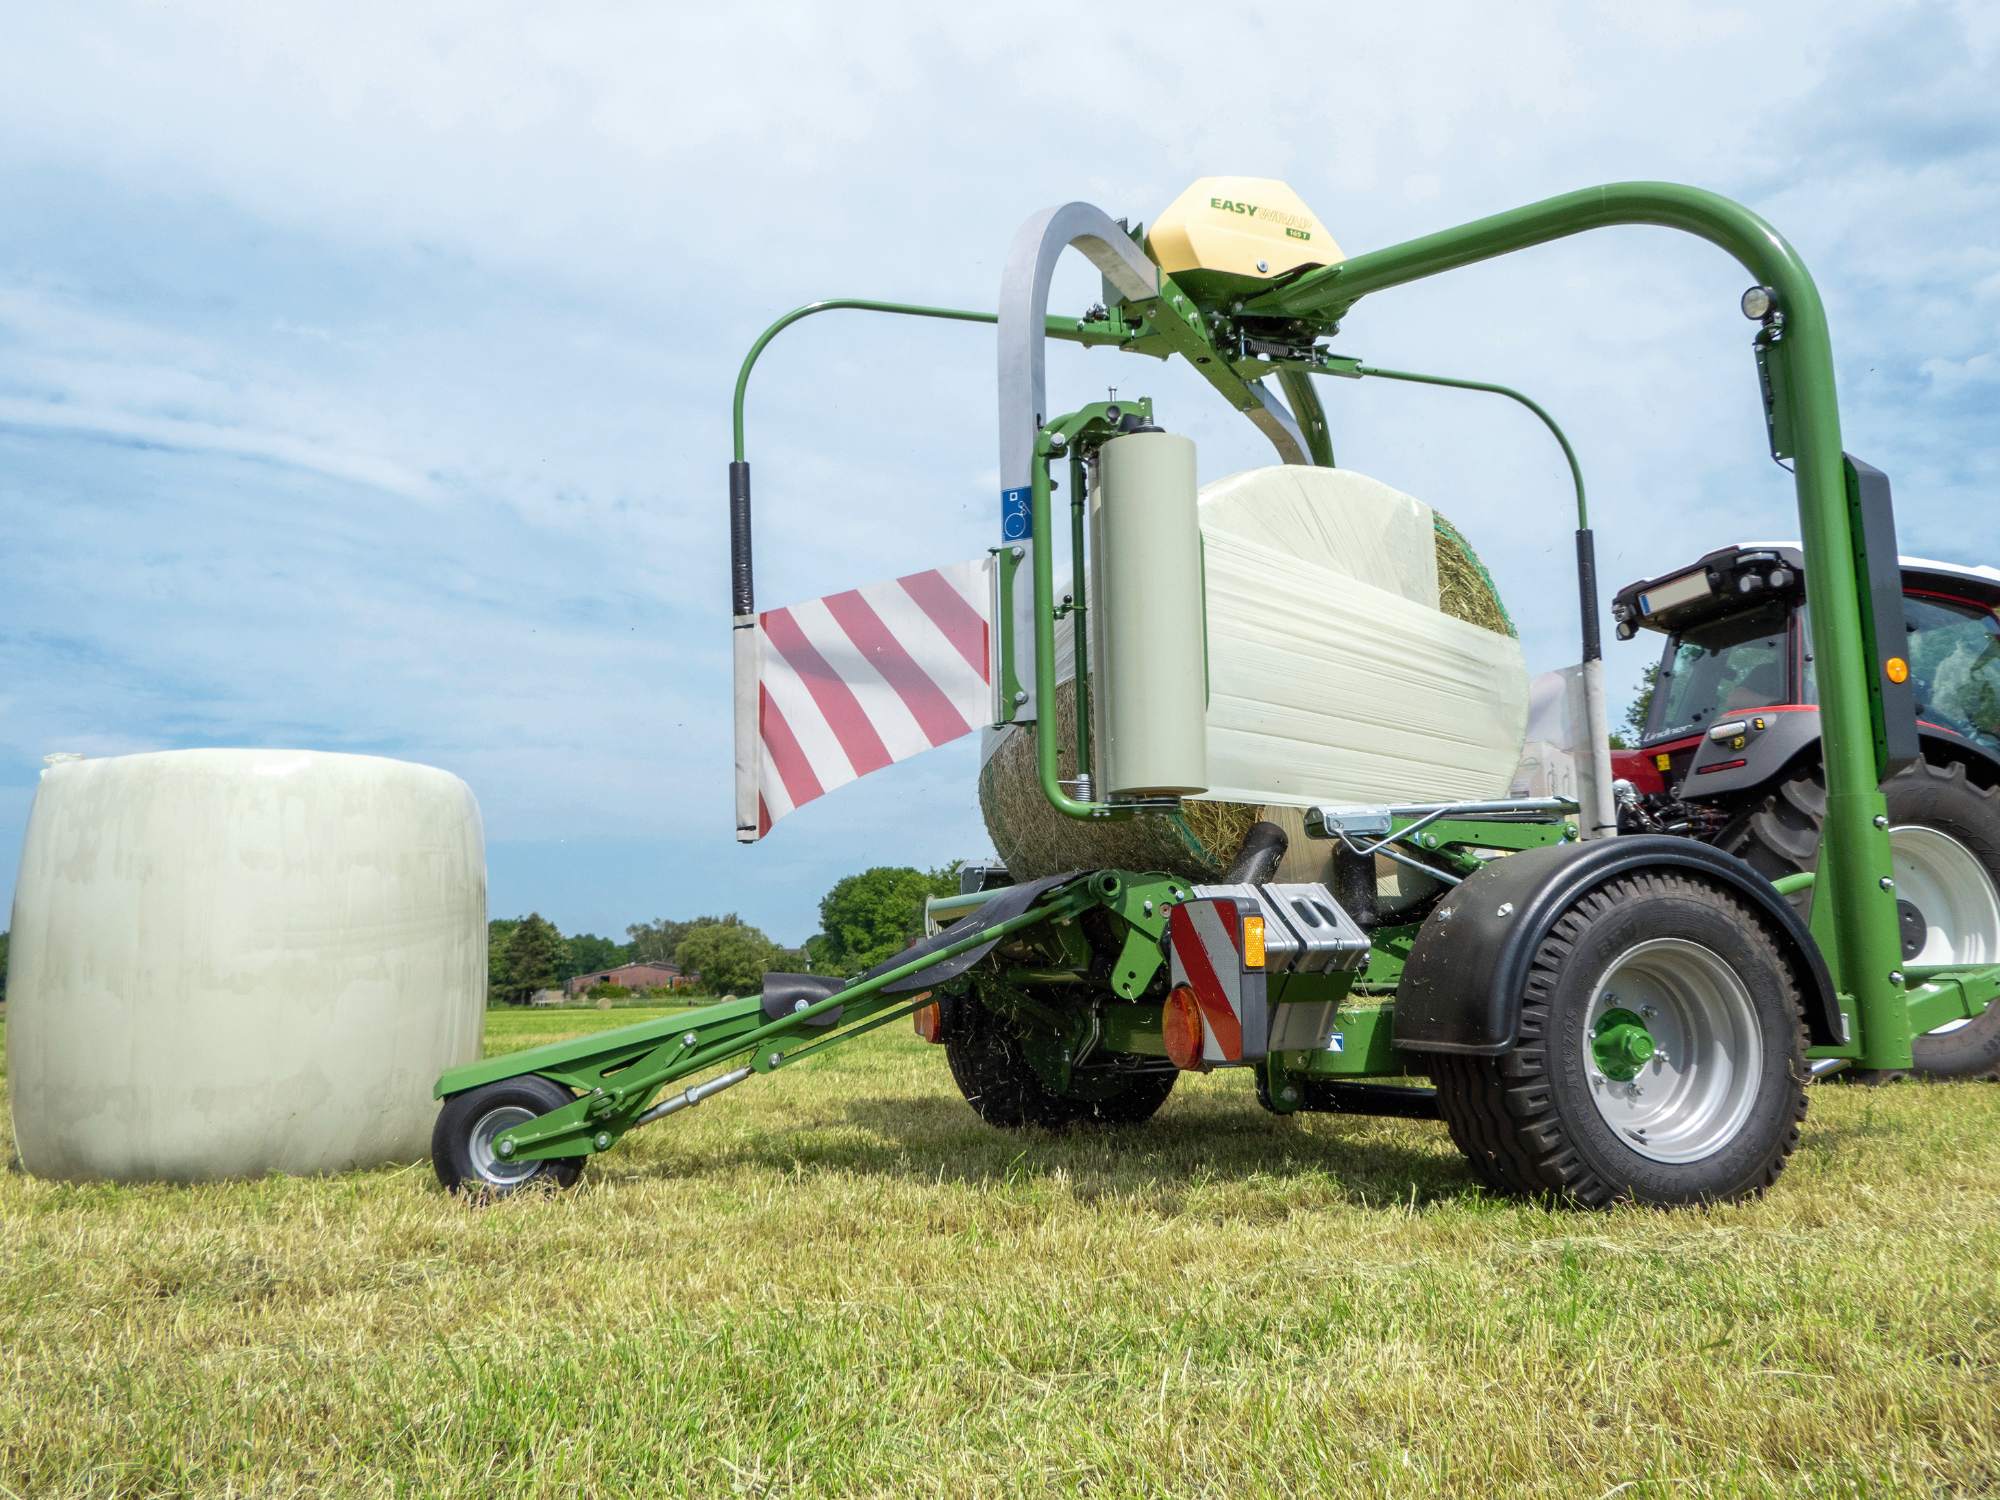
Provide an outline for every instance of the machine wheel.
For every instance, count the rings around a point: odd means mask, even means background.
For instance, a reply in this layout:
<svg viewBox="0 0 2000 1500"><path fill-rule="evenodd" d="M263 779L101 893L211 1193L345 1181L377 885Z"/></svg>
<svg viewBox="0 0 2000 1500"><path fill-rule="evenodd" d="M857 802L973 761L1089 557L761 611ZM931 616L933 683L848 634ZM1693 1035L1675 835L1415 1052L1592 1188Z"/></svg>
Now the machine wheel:
<svg viewBox="0 0 2000 1500"><path fill-rule="evenodd" d="M948 996L942 1001L946 1053L953 1077L965 1099L982 1119L995 1127L1063 1129L1073 1125L1135 1125L1150 1119L1165 1102L1179 1076L1173 1069L1124 1070L1114 1067L1094 1067L1076 1070L1068 1093L1050 1089L1030 1060L1025 1040L1006 1020L979 1002L975 995Z"/></svg>
<svg viewBox="0 0 2000 1500"><path fill-rule="evenodd" d="M502 1196L530 1187L568 1188L579 1180L584 1165L581 1157L511 1162L499 1158L491 1142L503 1130L575 1102L575 1094L553 1081L532 1074L493 1083L446 1098L434 1128L432 1146L434 1170L440 1183L449 1191Z"/></svg>
<svg viewBox="0 0 2000 1500"><path fill-rule="evenodd" d="M1494 1190L1555 1194L1592 1207L1623 1199L1667 1206L1754 1196L1773 1183L1797 1143L1806 1105L1802 998L1795 976L1760 917L1739 897L1703 881L1665 873L1623 876L1579 898L1555 921L1531 960L1515 1049L1495 1058L1440 1056L1431 1062L1442 1114L1477 1175Z"/></svg>
<svg viewBox="0 0 2000 1500"><path fill-rule="evenodd" d="M1968 779L1963 764L1919 762L1886 782L1894 874L1905 915L1905 961L1914 965L2000 963L2000 789L1978 787ZM1815 867L1826 796L1816 767L1784 783L1728 824L1717 842L1771 878ZM1972 1020L1953 1022L1913 1041L1913 1073L1930 1079L2000 1078L2000 1006ZM1868 1082L1899 1076L1856 1072L1837 1076ZM1793 898L1805 910L1810 891Z"/></svg>

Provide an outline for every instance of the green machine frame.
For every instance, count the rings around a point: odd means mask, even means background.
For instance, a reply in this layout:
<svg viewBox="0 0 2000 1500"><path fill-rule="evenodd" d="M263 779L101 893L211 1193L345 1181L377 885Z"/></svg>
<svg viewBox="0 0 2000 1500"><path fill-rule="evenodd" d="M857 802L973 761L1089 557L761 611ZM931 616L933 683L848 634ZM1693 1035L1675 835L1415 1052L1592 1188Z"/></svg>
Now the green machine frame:
<svg viewBox="0 0 2000 1500"><path fill-rule="evenodd" d="M1775 456L1792 458L1802 540L1816 591L1811 623L1819 675L1827 806L1818 876L1795 876L1776 891L1814 883L1812 930L1837 994L1841 1026L1811 1050L1818 1067L1909 1068L1912 1036L1982 1012L2000 992L2000 970L1904 970L1882 781L1894 767L1894 700L1872 610L1872 551L1894 542L1870 531L1841 438L1828 326L1816 286L1794 250L1761 217L1713 192L1639 181L1566 194L1251 289L1199 297L1143 258L1130 233L1087 205L1068 204L1029 221L1009 262L1029 291L992 313L858 299L810 303L777 320L755 341L736 378L731 471L732 611L739 632L755 626L744 402L752 369L775 335L811 314L845 310L1000 325L1003 515L1018 515L1034 544L1050 536L1051 465L1068 461L1075 496L1084 460L1150 401L1101 402L1052 418L1041 411L1041 345L1048 338L1185 360L1293 462L1333 463L1331 435L1311 377L1388 378L1499 393L1525 404L1555 432L1575 482L1587 660L1595 629L1582 472L1566 438L1541 406L1502 385L1374 367L1320 346L1365 296L1594 228L1649 224L1691 233L1731 253L1770 296L1756 344ZM499 1133L496 1153L516 1160L584 1156L609 1148L623 1132L914 1012L931 1001L931 976L946 988L1005 943L979 977L981 1000L1037 1026L1036 1068L1058 1085L1099 1048L1142 1057L1164 1055L1160 1005L1144 998L1162 970L1169 909L1189 895L1184 883L1154 873L1101 870L1050 883L932 902L933 936L896 960L777 1015L756 996L456 1069L438 1081L440 1098L532 1072L571 1088L574 1103ZM1033 723L1042 787L1052 805L1071 817L1142 817L1161 804L1095 800L1085 777L1071 794L1056 778L1054 632L1066 618L1081 639L1085 595L1080 514L1072 513L1073 597L1057 605L1050 549L1002 537L995 722ZM1296 1105L1298 1079L1386 1077L1418 1070L1394 1042L1394 995L1418 927L1377 926L1366 966L1355 973L1274 976L1272 1001L1333 1001L1340 1007L1333 1045L1273 1052L1264 1066L1274 1108ZM1448 883L1478 872L1495 853L1534 849L1575 837L1556 804L1511 803L1391 808L1366 844L1336 827L1319 830L1361 852L1415 861ZM1077 319L1044 313L1049 264L1074 245L1106 271L1106 304ZM1086 981L1085 918L1117 949L1102 1004L1068 1007L1051 1001ZM1637 1063L1644 1039L1613 1029L1597 1039L1607 1069ZM1088 715L1079 714L1078 771L1089 768ZM1264 386L1274 377L1290 410Z"/></svg>

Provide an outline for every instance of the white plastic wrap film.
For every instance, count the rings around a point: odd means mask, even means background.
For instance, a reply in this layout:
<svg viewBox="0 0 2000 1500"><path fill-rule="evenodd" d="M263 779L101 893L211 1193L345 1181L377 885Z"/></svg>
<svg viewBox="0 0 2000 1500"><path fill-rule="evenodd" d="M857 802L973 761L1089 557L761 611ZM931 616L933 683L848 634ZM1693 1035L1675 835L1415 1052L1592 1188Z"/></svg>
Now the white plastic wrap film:
<svg viewBox="0 0 2000 1500"><path fill-rule="evenodd" d="M1268 544L1300 562L1313 564L1398 594L1413 602L1437 608L1439 595L1434 518L1431 507L1376 480L1353 471L1292 465L1251 470L1211 482L1200 495L1201 524L1205 536L1227 535Z"/></svg>
<svg viewBox="0 0 2000 1500"><path fill-rule="evenodd" d="M437 1108L430 1091L441 1070L478 1057L484 1013L486 941L483 837L478 809L465 783L437 769L372 757L275 750L195 750L63 763L45 771L30 815L13 911L8 1059L16 1145L25 1169L45 1177L192 1180L277 1172L317 1172L423 1156Z"/></svg>
<svg viewBox="0 0 2000 1500"><path fill-rule="evenodd" d="M1347 470L1278 466L1228 476L1204 487L1198 501L1205 556L1210 693L1207 715L1208 800L1301 806L1324 801L1438 800L1505 796L1520 764L1529 703L1526 668L1518 641L1440 613L1435 519L1430 507L1370 477ZM1057 679L1068 684L1075 669L1066 621L1056 634ZM985 756L996 747L1008 730L984 736Z"/></svg>
<svg viewBox="0 0 2000 1500"><path fill-rule="evenodd" d="M1210 623L1209 798L1297 805L1327 801L1429 801L1503 794L1519 762L1527 709L1525 666L1517 640L1461 622L1392 592L1235 535L1210 532L1207 553Z"/></svg>
<svg viewBox="0 0 2000 1500"><path fill-rule="evenodd" d="M1598 676L1600 705L1602 662L1565 667L1536 675L1529 684L1530 710L1522 769L1515 781L1534 795L1564 795L1579 802L1578 825L1586 838L1615 832L1615 803L1610 797L1608 730L1603 733L1601 751L1592 730L1589 685L1592 667ZM1567 769L1565 781L1561 772L1538 779L1531 772L1553 765L1559 755Z"/></svg>
<svg viewBox="0 0 2000 1500"><path fill-rule="evenodd" d="M1547 742L1575 758L1588 744L1581 666L1570 666L1536 674L1528 684L1530 710L1527 731L1528 740Z"/></svg>

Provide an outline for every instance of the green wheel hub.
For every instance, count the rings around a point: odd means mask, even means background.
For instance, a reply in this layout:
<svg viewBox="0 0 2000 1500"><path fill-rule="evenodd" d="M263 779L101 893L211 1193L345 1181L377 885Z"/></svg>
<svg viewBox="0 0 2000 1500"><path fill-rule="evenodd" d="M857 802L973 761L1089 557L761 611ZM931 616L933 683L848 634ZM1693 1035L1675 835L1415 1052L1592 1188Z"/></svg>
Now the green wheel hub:
<svg viewBox="0 0 2000 1500"><path fill-rule="evenodd" d="M1630 1082L1655 1055L1656 1045L1641 1016L1622 1008L1612 1008L1600 1017L1593 1030L1592 1049L1599 1070L1606 1076L1618 1082Z"/></svg>

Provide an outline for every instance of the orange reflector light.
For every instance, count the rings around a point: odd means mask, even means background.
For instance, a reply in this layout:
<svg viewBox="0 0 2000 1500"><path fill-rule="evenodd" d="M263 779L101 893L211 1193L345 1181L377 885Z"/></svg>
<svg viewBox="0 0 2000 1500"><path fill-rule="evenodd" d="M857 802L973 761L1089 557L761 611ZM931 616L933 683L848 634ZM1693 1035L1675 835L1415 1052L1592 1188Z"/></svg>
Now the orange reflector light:
<svg viewBox="0 0 2000 1500"><path fill-rule="evenodd" d="M1903 684L1909 679L1909 667L1906 659L1891 656L1885 664L1886 674L1892 683Z"/></svg>
<svg viewBox="0 0 2000 1500"><path fill-rule="evenodd" d="M1243 950L1246 966L1253 968L1262 968L1265 963L1265 919L1261 916L1245 916L1242 920Z"/></svg>
<svg viewBox="0 0 2000 1500"><path fill-rule="evenodd" d="M1163 1035L1167 1056L1176 1067L1183 1070L1199 1070L1203 1068L1203 1028L1196 996L1188 985L1179 985L1170 992L1163 1006Z"/></svg>
<svg viewBox="0 0 2000 1500"><path fill-rule="evenodd" d="M912 1021L917 1035L926 1043L937 1044L943 1042L941 1008L937 1001L932 1001L912 1013Z"/></svg>

